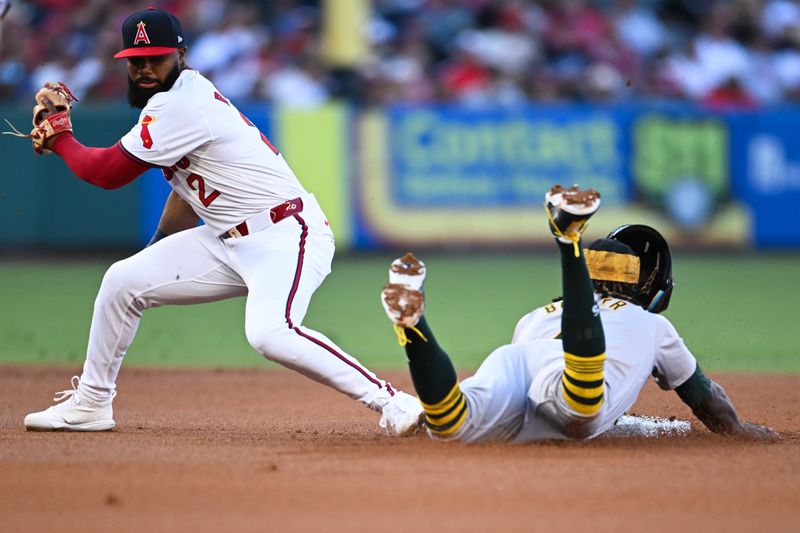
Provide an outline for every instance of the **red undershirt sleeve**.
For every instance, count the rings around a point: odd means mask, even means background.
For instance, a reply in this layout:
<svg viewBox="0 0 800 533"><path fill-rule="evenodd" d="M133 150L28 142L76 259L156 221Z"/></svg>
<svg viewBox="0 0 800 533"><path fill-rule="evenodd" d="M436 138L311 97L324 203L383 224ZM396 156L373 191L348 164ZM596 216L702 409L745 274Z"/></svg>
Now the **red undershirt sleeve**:
<svg viewBox="0 0 800 533"><path fill-rule="evenodd" d="M97 148L84 146L70 133L65 133L56 137L50 148L61 157L76 176L82 180L104 189L115 189L123 186L131 182L151 167L146 163L127 154L119 142L109 148Z"/></svg>

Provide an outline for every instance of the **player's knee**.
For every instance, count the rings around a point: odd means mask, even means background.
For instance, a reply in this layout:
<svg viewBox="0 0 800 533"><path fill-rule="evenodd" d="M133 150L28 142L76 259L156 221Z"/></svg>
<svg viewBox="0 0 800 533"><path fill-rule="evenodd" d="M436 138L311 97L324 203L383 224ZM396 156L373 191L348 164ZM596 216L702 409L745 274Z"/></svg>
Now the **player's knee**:
<svg viewBox="0 0 800 533"><path fill-rule="evenodd" d="M281 363L286 363L291 357L288 344L284 339L290 330L287 325L285 323L272 325L266 324L262 324L254 325L246 324L245 331L247 339L250 345L267 359Z"/></svg>
<svg viewBox="0 0 800 533"><path fill-rule="evenodd" d="M143 292L141 285L148 282L140 280L137 269L132 266L130 260L123 260L115 263L107 270L103 278L96 302L98 304L108 304L112 302L119 301L128 303L134 302L141 307L145 307L145 302L141 299L135 297Z"/></svg>
<svg viewBox="0 0 800 533"><path fill-rule="evenodd" d="M112 299L125 294L128 290L130 283L128 269L124 260L115 263L111 265L106 272L103 278L100 289L100 295L106 299Z"/></svg>

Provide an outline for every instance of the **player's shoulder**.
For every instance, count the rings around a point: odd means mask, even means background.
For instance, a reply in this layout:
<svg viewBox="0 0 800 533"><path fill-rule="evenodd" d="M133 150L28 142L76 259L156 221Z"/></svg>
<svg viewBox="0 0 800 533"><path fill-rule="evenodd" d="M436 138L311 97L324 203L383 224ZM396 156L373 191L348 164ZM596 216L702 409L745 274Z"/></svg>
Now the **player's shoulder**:
<svg viewBox="0 0 800 533"><path fill-rule="evenodd" d="M638 305L628 302L628 305L614 313L619 315L620 319L626 323L631 324L638 324L639 329L645 327L651 331L660 342L665 338L677 338L679 335L675 327L668 318L660 314L650 312Z"/></svg>
<svg viewBox="0 0 800 533"><path fill-rule="evenodd" d="M184 69L180 74L170 90L157 93L150 98L143 111L182 114L188 111L195 106L197 101L196 97L197 93L203 90L207 85L213 88L210 82L198 72L190 69Z"/></svg>
<svg viewBox="0 0 800 533"><path fill-rule="evenodd" d="M561 302L556 302L540 307L536 308L525 314L517 321L512 338L512 343L522 342L529 339L540 337L540 327L552 317L552 320L558 320L560 313L555 312L561 310Z"/></svg>
<svg viewBox="0 0 800 533"><path fill-rule="evenodd" d="M677 336L677 330L670 320L666 317L660 314L650 313L646 313L651 317L651 319L657 326L661 330L665 332L673 334Z"/></svg>
<svg viewBox="0 0 800 533"><path fill-rule="evenodd" d="M534 309L531 313L539 315L551 315L563 311L563 299L557 298L546 304Z"/></svg>
<svg viewBox="0 0 800 533"><path fill-rule="evenodd" d="M555 319L560 317L560 316L563 311L563 300L555 300L539 307L535 308L523 316L519 321L520 324L526 324L536 322L545 321L551 318Z"/></svg>
<svg viewBox="0 0 800 533"><path fill-rule="evenodd" d="M185 92L190 91L195 91L212 90L215 88L210 80L209 80L198 71L191 69L184 69L176 82L178 89Z"/></svg>

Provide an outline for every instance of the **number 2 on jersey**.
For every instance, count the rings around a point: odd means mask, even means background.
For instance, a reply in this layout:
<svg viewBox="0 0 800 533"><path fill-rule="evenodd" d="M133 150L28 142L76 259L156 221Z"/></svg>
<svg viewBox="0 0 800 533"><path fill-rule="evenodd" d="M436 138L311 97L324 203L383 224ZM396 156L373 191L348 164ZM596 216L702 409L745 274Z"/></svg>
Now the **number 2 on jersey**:
<svg viewBox="0 0 800 533"><path fill-rule="evenodd" d="M204 181L203 177L193 173L187 177L187 185L193 190L198 190L198 195L201 202L207 207L220 195L220 191L214 191L210 194L206 195L205 181ZM195 183L197 184L197 188L195 188Z"/></svg>
<svg viewBox="0 0 800 533"><path fill-rule="evenodd" d="M207 207L222 194L218 191L212 190L209 195L207 192L204 178L196 173L190 173L186 180L188 187L194 191L198 191L198 197L202 204ZM174 173L179 169L185 170L189 168L191 162L184 156L174 165L168 168L163 166L162 171L166 180L169 181L174 177Z"/></svg>

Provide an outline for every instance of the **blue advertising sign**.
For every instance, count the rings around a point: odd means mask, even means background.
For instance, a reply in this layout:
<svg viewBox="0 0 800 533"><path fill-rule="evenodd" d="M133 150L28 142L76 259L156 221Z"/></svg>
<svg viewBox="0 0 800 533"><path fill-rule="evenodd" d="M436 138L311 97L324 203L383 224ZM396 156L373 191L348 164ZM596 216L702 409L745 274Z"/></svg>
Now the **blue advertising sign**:
<svg viewBox="0 0 800 533"><path fill-rule="evenodd" d="M733 154L733 185L738 195L744 199L752 211L754 220L754 243L760 247L795 247L800 245L800 227L797 223L797 211L800 204L800 144L797 140L797 125L800 120L800 109L792 108L738 116L732 118L735 134Z"/></svg>
<svg viewBox="0 0 800 533"><path fill-rule="evenodd" d="M553 184L578 184L601 191L604 208L593 219L592 229L606 232L626 222L654 225L675 245L743 246L750 241L750 222L747 210L732 198L729 185L731 132L727 119L686 106L643 107L557 106L481 110L439 106L421 107L394 107L359 117L358 131L360 166L356 181L355 244L363 248L409 245L509 245L542 243L551 238L545 224L541 224L543 195Z"/></svg>
<svg viewBox="0 0 800 533"><path fill-rule="evenodd" d="M387 113L389 127L391 191L394 201L401 205L451 208L501 205L515 207L541 203L542 192L555 183L569 184L577 183L603 191L608 202L617 203L627 197L627 131L624 113L591 108L570 107L529 107L511 110L495 109L483 111L449 107L390 108Z"/></svg>

